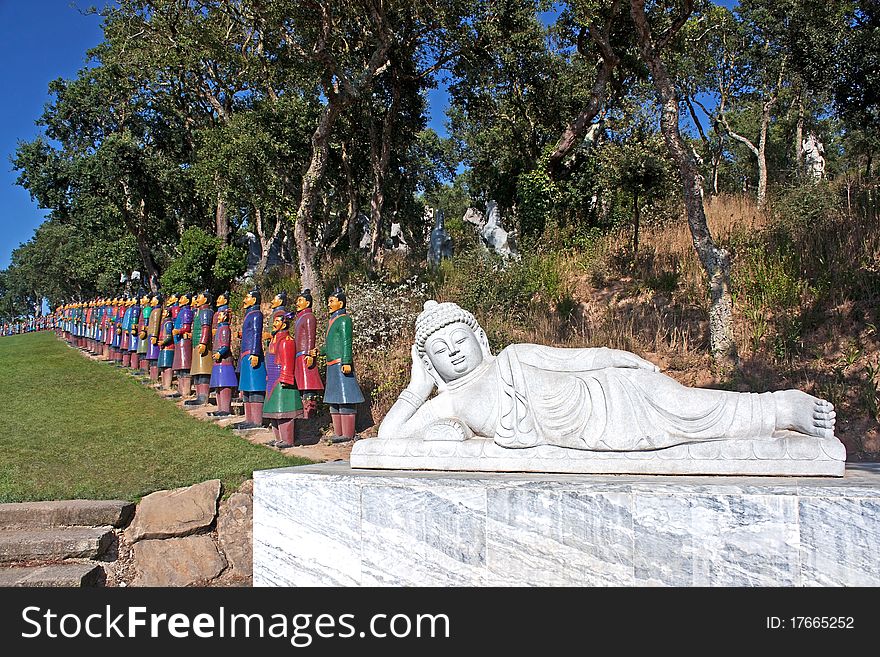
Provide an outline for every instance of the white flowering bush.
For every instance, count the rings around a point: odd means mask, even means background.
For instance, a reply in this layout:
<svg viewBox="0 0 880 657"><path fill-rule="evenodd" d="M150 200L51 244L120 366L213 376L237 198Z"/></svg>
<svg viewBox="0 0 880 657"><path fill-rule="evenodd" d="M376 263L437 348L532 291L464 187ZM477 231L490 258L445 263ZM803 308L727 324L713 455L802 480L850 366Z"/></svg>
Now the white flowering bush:
<svg viewBox="0 0 880 657"><path fill-rule="evenodd" d="M353 323L353 348L355 352L368 348L374 351L384 351L394 347L404 338L410 344L414 331L414 322L420 312L427 297L427 284L418 282L418 278L414 276L401 283L393 284L381 282L361 282L348 284L345 289L347 300L347 309Z"/></svg>

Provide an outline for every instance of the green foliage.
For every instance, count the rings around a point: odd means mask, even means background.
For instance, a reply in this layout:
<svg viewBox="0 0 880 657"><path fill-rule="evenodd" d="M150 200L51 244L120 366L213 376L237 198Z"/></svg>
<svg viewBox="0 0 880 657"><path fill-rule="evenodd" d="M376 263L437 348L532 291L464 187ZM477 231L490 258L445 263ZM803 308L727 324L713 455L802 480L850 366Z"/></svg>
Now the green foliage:
<svg viewBox="0 0 880 657"><path fill-rule="evenodd" d="M179 246L180 254L171 263L161 277L162 288L170 292L192 292L204 289L219 292L229 288L233 280L242 275L246 267L247 252L241 247L233 244L222 246L219 239L198 228L191 228L184 232Z"/></svg>
<svg viewBox="0 0 880 657"><path fill-rule="evenodd" d="M229 288L233 280L244 274L247 266L247 251L243 247L233 244L222 246L217 254L216 260L212 269L215 288L218 292Z"/></svg>
<svg viewBox="0 0 880 657"><path fill-rule="evenodd" d="M540 165L534 169L520 174L517 180L518 215L522 237L535 237L542 234L549 220L556 209L559 198L559 191L558 187L544 167Z"/></svg>
<svg viewBox="0 0 880 657"><path fill-rule="evenodd" d="M513 319L525 317L533 304L569 304L571 299L571 290L562 270L560 253L543 245L536 244L534 249L523 249L527 253L520 260L506 261L480 247L471 248L441 263L440 271L433 283L433 294L440 299L453 300L464 307Z"/></svg>

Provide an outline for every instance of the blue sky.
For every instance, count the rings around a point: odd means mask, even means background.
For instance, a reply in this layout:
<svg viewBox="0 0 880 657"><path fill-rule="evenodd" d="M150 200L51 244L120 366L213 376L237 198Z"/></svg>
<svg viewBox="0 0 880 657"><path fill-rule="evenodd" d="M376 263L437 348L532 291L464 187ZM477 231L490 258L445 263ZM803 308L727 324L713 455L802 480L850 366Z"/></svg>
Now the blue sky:
<svg viewBox="0 0 880 657"><path fill-rule="evenodd" d="M7 267L12 249L31 237L35 228L42 222L44 215L31 200L27 192L15 184L16 176L8 159L14 154L18 141L30 141L41 132L35 123L48 99L47 89L50 81L59 77L72 78L84 64L86 50L99 44L102 39L99 16L83 16L76 7L83 9L98 2L63 0L0 0L0 60L3 64L0 74L0 87L6 91L4 102L0 104L0 268Z"/></svg>
<svg viewBox="0 0 880 657"><path fill-rule="evenodd" d="M35 123L48 99L48 83L57 77L71 78L85 65L85 51L101 42L100 18L95 15L84 15L80 12L92 5L104 6L103 0L0 0L0 61L4 62L0 74L0 87L7 92L5 102L0 103L0 269L8 266L12 250L32 236L35 228L43 221L45 214L31 201L28 192L15 184L16 176L9 161L19 141L30 141L41 132ZM444 86L429 92L430 126L445 135L443 112L449 100ZM731 6L736 0L720 0L720 4Z"/></svg>

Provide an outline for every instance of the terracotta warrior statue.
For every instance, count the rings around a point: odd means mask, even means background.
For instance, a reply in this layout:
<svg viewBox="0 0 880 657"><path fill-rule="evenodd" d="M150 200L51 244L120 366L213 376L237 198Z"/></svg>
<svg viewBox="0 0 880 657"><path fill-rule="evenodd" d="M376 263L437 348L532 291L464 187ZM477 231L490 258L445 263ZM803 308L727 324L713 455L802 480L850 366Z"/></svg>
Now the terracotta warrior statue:
<svg viewBox="0 0 880 657"><path fill-rule="evenodd" d="M293 332L296 344L296 357L294 370L297 388L301 391L303 403L303 419L313 418L317 411L317 397L324 389L316 363L316 359L310 354L314 351L316 344L316 319L312 309L313 300L310 289L304 289L296 299L296 312Z"/></svg>
<svg viewBox="0 0 880 657"><path fill-rule="evenodd" d="M756 394L686 387L660 372L654 364L632 353L606 348L557 348L531 344L513 344L493 356L485 333L472 314L455 304L428 301L416 322L410 383L389 411L379 429L379 441L411 440L426 446L414 460L393 457L383 466L373 447L356 445L351 457L353 467L416 467L432 469L622 472L640 472L734 474L812 474L842 474L845 452L834 436L835 411L831 403L795 389ZM431 441L460 441L438 460L429 446Z"/></svg>
<svg viewBox="0 0 880 657"><path fill-rule="evenodd" d="M245 412L245 422L238 424L235 428L246 429L262 427L262 409L266 391L266 370L262 339L264 318L260 308L261 292L254 287L243 300L244 315L241 331L241 346L239 366L239 389L242 394Z"/></svg>
<svg viewBox="0 0 880 657"><path fill-rule="evenodd" d="M191 393L191 380L190 371L192 363L192 335L193 313L190 303L190 296L185 293L178 296L179 311L174 323L173 335L175 344L173 370L177 380L177 392L170 397L188 397Z"/></svg>
<svg viewBox="0 0 880 657"><path fill-rule="evenodd" d="M150 300L149 305L144 311L147 312L146 327L144 340L147 345L145 356L146 361L151 383L156 384L159 380L159 374L158 361L160 354L159 338L163 320L163 298L161 294L155 293Z"/></svg>
<svg viewBox="0 0 880 657"><path fill-rule="evenodd" d="M293 447L295 438L295 419L302 416L302 403L300 394L296 387L294 371L297 345L289 333L289 329L293 322L294 315L290 312L275 316L273 321L272 336L267 352L273 356L271 365L268 356L266 361L267 383L266 400L263 406L263 417L269 419L275 439L268 444L281 448Z"/></svg>
<svg viewBox="0 0 880 657"><path fill-rule="evenodd" d="M197 397L193 400L186 401L184 405L197 406L207 404L210 391L210 381L213 365L212 357L213 325L213 295L206 290L197 295L193 300L194 312L194 319L192 327L192 362L190 370L196 389Z"/></svg>
<svg viewBox="0 0 880 657"><path fill-rule="evenodd" d="M157 366L161 380L161 390L171 390L173 381L173 369L175 354L177 350L175 343L174 327L178 317L180 308L178 297L173 293L167 298L157 341L159 349L159 356L157 362Z"/></svg>
<svg viewBox="0 0 880 657"><path fill-rule="evenodd" d="M352 322L346 310L346 296L342 288L337 288L328 298L329 317L326 341L319 353L326 356L326 386L324 394L324 402L329 405L334 429L334 442L343 442L354 439L357 405L365 400L358 384L354 370L352 340ZM313 357L318 354L312 352Z"/></svg>
<svg viewBox="0 0 880 657"><path fill-rule="evenodd" d="M143 307L150 301L146 297L146 293L142 292L141 296L133 300L132 311L130 322L131 326L130 331L129 354L130 352L130 367L134 370L140 370L140 350L141 340L140 335L143 330L143 326L142 322L143 318Z"/></svg>
<svg viewBox="0 0 880 657"><path fill-rule="evenodd" d="M143 370L148 368L148 364L146 358L149 344L147 328L152 311L151 298L145 291L140 300L141 309L137 332L138 333L137 354L137 365L136 369Z"/></svg>
<svg viewBox="0 0 880 657"><path fill-rule="evenodd" d="M212 358L214 362L210 382L210 388L215 391L217 410L207 414L216 417L225 417L231 415L231 402L234 391L238 384L231 348L231 315L228 303L228 293L223 293L217 298L214 319L216 330L213 336L213 347Z"/></svg>

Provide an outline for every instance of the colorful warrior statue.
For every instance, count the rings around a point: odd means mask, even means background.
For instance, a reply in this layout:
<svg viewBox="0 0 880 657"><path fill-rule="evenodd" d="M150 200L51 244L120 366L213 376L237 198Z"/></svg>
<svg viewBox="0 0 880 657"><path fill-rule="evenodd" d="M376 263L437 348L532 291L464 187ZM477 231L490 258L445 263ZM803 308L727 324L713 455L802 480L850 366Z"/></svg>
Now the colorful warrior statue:
<svg viewBox="0 0 880 657"><path fill-rule="evenodd" d="M157 344L160 350L157 365L161 379L161 390L171 390L172 386L174 357L177 350L175 343L174 328L180 309L177 296L173 292L167 300L163 314Z"/></svg>
<svg viewBox="0 0 880 657"><path fill-rule="evenodd" d="M193 308L194 318L192 330L192 341L193 347L190 373L193 379L197 395L196 399L184 403L190 406L199 406L207 403L210 393L210 381L213 364L212 360L213 320L214 312L212 307L213 295L206 290L197 295L193 301Z"/></svg>
<svg viewBox="0 0 880 657"><path fill-rule="evenodd" d="M287 293L283 291L275 295L270 304L270 310L271 314L268 321L270 331L263 331L262 336L265 355L265 362L267 370L267 395L271 384L270 380L272 376L269 372L276 369L275 358L274 352L268 348L273 337L274 333L274 325L275 319L284 315L287 313Z"/></svg>
<svg viewBox="0 0 880 657"><path fill-rule="evenodd" d="M217 407L217 411L209 412L208 415L219 417L229 416L231 412L231 401L234 389L238 386L238 382L231 350L231 331L230 324L231 316L228 304L228 293L223 293L217 299L216 303L217 307L214 316L216 331L213 336L213 352L212 357L214 361L210 382L210 388L215 391Z"/></svg>
<svg viewBox="0 0 880 657"><path fill-rule="evenodd" d="M146 361L151 383L158 383L159 378L158 361L160 354L159 336L161 331L163 316L163 298L161 294L157 293L152 296L144 312L148 314L145 323L146 328L144 338L146 345L145 359Z"/></svg>
<svg viewBox="0 0 880 657"><path fill-rule="evenodd" d="M112 350L112 356L114 361L117 365L121 364L122 358L121 348L122 334L122 322L125 312L124 298L118 297L114 300L115 304L113 315Z"/></svg>
<svg viewBox="0 0 880 657"><path fill-rule="evenodd" d="M295 385L296 342L288 333L294 318L293 312L275 316L273 321L272 336L267 355L267 385L266 400L263 406L263 416L270 420L275 439L268 444L281 448L293 447L295 438L295 419L302 416L302 403L300 394ZM270 365L268 353L274 356Z"/></svg>
<svg viewBox="0 0 880 657"><path fill-rule="evenodd" d="M123 313L120 325L121 336L120 337L120 351L121 349L120 361L123 367L128 367L130 364L130 349L129 351L131 336L131 323L133 303L131 297L126 297L123 307Z"/></svg>
<svg viewBox="0 0 880 657"><path fill-rule="evenodd" d="M103 311L103 300L99 298L95 300L95 306L93 318L93 333L91 349L91 354L98 356L104 347L101 344L101 326Z"/></svg>
<svg viewBox="0 0 880 657"><path fill-rule="evenodd" d="M329 321L326 342L319 352L326 357L326 387L324 395L324 402L329 405L335 434L333 442L342 442L353 439L355 434L356 405L363 402L364 398L356 379L353 363L352 336L352 322L346 311L346 296L342 288L337 288L328 298Z"/></svg>
<svg viewBox="0 0 880 657"><path fill-rule="evenodd" d="M191 392L191 380L190 371L192 363L192 335L193 313L190 303L190 297L186 294L181 294L178 298L179 310L172 332L174 336L175 345L173 369L177 380L177 392L170 397L188 397Z"/></svg>
<svg viewBox="0 0 880 657"><path fill-rule="evenodd" d="M293 331L297 349L294 369L297 388L301 392L303 403L303 419L313 418L317 410L317 396L324 388L316 364L316 360L311 354L316 345L316 319L312 309L313 300L309 289L304 289L296 299L296 313Z"/></svg>
<svg viewBox="0 0 880 657"><path fill-rule="evenodd" d="M262 426L262 408L266 390L266 371L262 340L263 326L263 316L260 306L262 293L255 287L248 293L243 302L245 314L242 324L241 350L239 365L239 389L242 394L245 411L245 422L238 424L237 428L248 429Z"/></svg>
<svg viewBox="0 0 880 657"><path fill-rule="evenodd" d="M149 318L152 312L152 307L150 304L150 296L144 291L141 297L140 302L141 309L137 327L137 335L138 339L136 352L133 355L133 361L136 357L136 363L132 366L138 370L143 370L147 365L147 361L146 357L148 348L147 329Z"/></svg>
<svg viewBox="0 0 880 657"><path fill-rule="evenodd" d="M142 305L148 301L144 299L145 293L142 292L140 297L135 297L132 301L130 321L130 335L129 344L130 366L133 370L139 370L139 359L138 350L140 343Z"/></svg>
<svg viewBox="0 0 880 657"><path fill-rule="evenodd" d="M112 310L111 299L106 298L102 300L102 310L100 324L100 331L101 353L105 360L110 358L110 352L109 348L110 340L110 315Z"/></svg>

